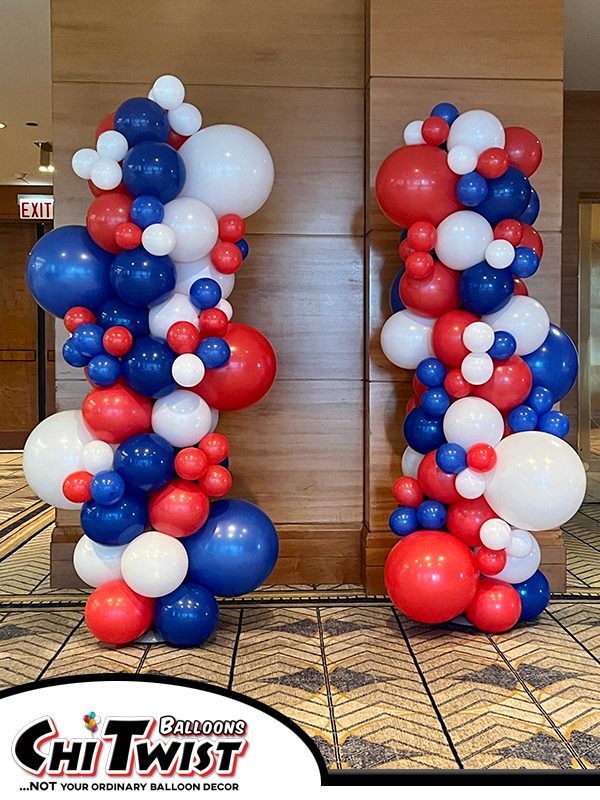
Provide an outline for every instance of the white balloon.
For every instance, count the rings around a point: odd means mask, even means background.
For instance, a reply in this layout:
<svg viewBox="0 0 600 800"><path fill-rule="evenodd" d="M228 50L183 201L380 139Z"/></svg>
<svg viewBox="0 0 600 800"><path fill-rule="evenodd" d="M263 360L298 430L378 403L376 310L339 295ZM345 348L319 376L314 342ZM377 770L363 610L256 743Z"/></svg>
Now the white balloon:
<svg viewBox="0 0 600 800"><path fill-rule="evenodd" d="M153 223L143 230L142 237L142 246L151 254L157 256L166 256L173 252L176 245L176 237L174 232L168 225L161 223Z"/></svg>
<svg viewBox="0 0 600 800"><path fill-rule="evenodd" d="M493 329L486 323L479 321L470 324L466 327L463 336L463 343L467 349L473 353L481 354L486 352L493 346L495 337Z"/></svg>
<svg viewBox="0 0 600 800"><path fill-rule="evenodd" d="M153 89L151 88L148 93L147 97L155 102L156 102L153 91Z"/></svg>
<svg viewBox="0 0 600 800"><path fill-rule="evenodd" d="M197 132L201 127L202 123L202 115L198 108L191 104L187 103L183 103L176 108L168 112L168 118L170 126L175 132L183 136L190 136Z"/></svg>
<svg viewBox="0 0 600 800"><path fill-rule="evenodd" d="M198 385L204 377L205 373L205 368L201 359L193 353L186 353L178 356L173 363L172 368L172 376L179 386L186 387L192 387Z"/></svg>
<svg viewBox="0 0 600 800"><path fill-rule="evenodd" d="M235 283L235 274L231 274L227 275L219 272L212 263L209 255L197 261L191 262L179 262L175 261L177 281L175 291L183 294L188 295L191 287L195 281L202 277L209 277L219 283L222 293L222 299L227 299L233 290Z"/></svg>
<svg viewBox="0 0 600 800"><path fill-rule="evenodd" d="M227 213L235 213L244 218L254 213L265 203L271 192L274 179L274 167L271 154L261 139L246 129L233 125L219 124L202 129L186 140L179 150L186 168L186 181L182 195L195 198L209 205L218 218Z"/></svg>
<svg viewBox="0 0 600 800"><path fill-rule="evenodd" d="M82 179L89 180L92 166L100 157L99 153L94 149L88 148L83 148L74 153L71 162L72 168L75 174Z"/></svg>
<svg viewBox="0 0 600 800"><path fill-rule="evenodd" d="M525 581L532 577L539 568L541 560L541 554L538 542L532 536L532 548L530 552L527 556L521 558L517 558L507 555L507 563L501 572L491 577L498 580L513 584Z"/></svg>
<svg viewBox="0 0 600 800"><path fill-rule="evenodd" d="M99 472L109 470L113 468L114 454L113 449L108 443L94 439L83 446L81 454L81 465L82 469L94 475Z"/></svg>
<svg viewBox="0 0 600 800"><path fill-rule="evenodd" d="M177 77L170 75L163 75L156 80L151 91L153 100L165 110L170 111L178 107L183 103L185 95L185 88L182 82Z"/></svg>
<svg viewBox="0 0 600 800"><path fill-rule="evenodd" d="M503 269L509 267L515 259L515 250L512 244L506 240L498 239L490 243L485 250L485 260L490 266L496 269Z"/></svg>
<svg viewBox="0 0 600 800"><path fill-rule="evenodd" d="M78 576L87 584L96 588L110 581L122 579L121 566L121 557L127 546L105 546L94 541L84 534L79 540L74 551L73 558L74 568Z"/></svg>
<svg viewBox="0 0 600 800"><path fill-rule="evenodd" d="M218 425L219 419L219 410L212 408L210 408L211 418L211 425L209 433L213 433L216 429Z"/></svg>
<svg viewBox="0 0 600 800"><path fill-rule="evenodd" d="M110 130L102 133L98 138L96 146L97 151L100 157L112 159L118 162L123 160L129 149L129 145L125 136L119 132L114 130Z"/></svg>
<svg viewBox="0 0 600 800"><path fill-rule="evenodd" d="M216 308L223 311L226 315L228 320L230 321L233 315L233 308L230 302L222 298L215 307Z"/></svg>
<svg viewBox="0 0 600 800"><path fill-rule="evenodd" d="M477 154L473 148L467 145L458 145L448 150L447 162L449 167L455 174L464 175L475 170L478 158Z"/></svg>
<svg viewBox="0 0 600 800"><path fill-rule="evenodd" d="M415 369L422 360L434 355L431 343L432 329L437 319L423 317L405 309L395 313L387 319L381 331L380 341L383 352L390 362L403 369Z"/></svg>
<svg viewBox="0 0 600 800"><path fill-rule="evenodd" d="M123 579L134 592L146 597L161 597L175 590L185 579L189 565L189 561L186 549L176 537L153 530L139 535L127 546L122 556L121 567Z"/></svg>
<svg viewBox="0 0 600 800"><path fill-rule="evenodd" d="M485 521L481 526L480 531L480 538L483 545L492 550L499 550L504 549L510 540L511 532L511 528L503 519L493 518Z"/></svg>
<svg viewBox="0 0 600 800"><path fill-rule="evenodd" d="M473 211L463 210L449 215L441 222L437 229L436 255L442 263L452 269L461 271L471 267L483 261L487 247L493 240L493 231L488 221L481 215Z"/></svg>
<svg viewBox="0 0 600 800"><path fill-rule="evenodd" d="M496 448L497 465L488 475L485 498L494 511L514 527L531 531L551 530L559 527L576 513L584 497L586 485L586 476L582 462L573 448L560 438L540 431L528 431L513 434L502 440Z"/></svg>
<svg viewBox="0 0 600 800"><path fill-rule="evenodd" d="M449 151L457 145L466 145L472 147L478 156L485 150L492 147L504 148L505 142L505 135L503 126L499 119L488 111L482 110L472 110L459 115L450 128L447 145Z"/></svg>
<svg viewBox="0 0 600 800"><path fill-rule="evenodd" d="M492 376L494 369L493 361L487 353L474 353L470 352L463 360L461 364L461 371L465 380L472 385L481 385L487 382Z"/></svg>
<svg viewBox="0 0 600 800"><path fill-rule="evenodd" d="M505 549L508 556L511 556L515 558L524 558L532 551L533 547L534 538L530 532L520 529L513 529L511 532L510 540Z"/></svg>
<svg viewBox="0 0 600 800"><path fill-rule="evenodd" d="M33 491L43 500L53 506L63 509L79 509L82 505L66 500L62 490L62 485L66 477L71 473L82 469L81 458L84 445L96 438L85 426L81 411L68 410L56 413L48 417L36 426L25 443L23 457L23 468L27 482Z"/></svg>
<svg viewBox="0 0 600 800"><path fill-rule="evenodd" d="M112 190L120 185L122 178L122 171L121 167L115 159L99 157L93 164L90 170L90 179L97 188L104 190Z"/></svg>
<svg viewBox="0 0 600 800"><path fill-rule="evenodd" d="M166 339L169 328L175 323L181 321L191 322L198 329L198 312L191 302L188 295L175 292L169 299L149 309L149 313L148 317L150 334L160 338Z"/></svg>
<svg viewBox="0 0 600 800"><path fill-rule="evenodd" d="M490 444L494 447L500 442L504 433L504 420L499 410L489 402L480 398L472 397L464 397L451 404L444 417L443 424L443 429L447 442L456 443L468 450L474 445L480 443ZM504 514L497 512L503 518Z"/></svg>
<svg viewBox="0 0 600 800"><path fill-rule="evenodd" d="M210 408L203 399L191 391L178 389L166 396L158 399L155 403L152 412L152 425L154 432L166 439L172 445L179 448L195 445L210 431L212 420Z"/></svg>
<svg viewBox="0 0 600 800"><path fill-rule="evenodd" d="M404 141L406 145L415 145L424 144L425 142L422 135L422 130L423 120L414 120L405 127L403 134Z"/></svg>
<svg viewBox="0 0 600 800"><path fill-rule="evenodd" d="M463 498L470 499L475 499L483 495L486 485L485 479L479 474L467 468L456 475L455 486L456 490Z"/></svg>
<svg viewBox="0 0 600 800"><path fill-rule="evenodd" d="M176 243L170 256L176 261L181 262L194 262L210 253L218 239L218 221L210 207L205 203L191 197L179 197L165 205L165 212L163 222L173 231Z"/></svg>
<svg viewBox="0 0 600 800"><path fill-rule="evenodd" d="M408 477L417 478L418 468L421 462L425 456L411 448L410 446L407 446L402 456L402 469L403 475Z"/></svg>
<svg viewBox="0 0 600 800"><path fill-rule="evenodd" d="M504 307L493 314L485 315L482 319L496 331L505 331L511 333L516 341L516 354L521 356L531 353L543 344L549 332L550 320L545 308L534 298L522 295L517 295L512 297Z"/></svg>

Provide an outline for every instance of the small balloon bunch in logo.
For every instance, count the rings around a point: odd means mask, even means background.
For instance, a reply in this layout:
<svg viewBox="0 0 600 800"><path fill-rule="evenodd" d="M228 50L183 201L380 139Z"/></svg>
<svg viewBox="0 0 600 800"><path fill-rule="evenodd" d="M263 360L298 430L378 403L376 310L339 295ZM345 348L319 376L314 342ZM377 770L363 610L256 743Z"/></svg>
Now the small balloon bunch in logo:
<svg viewBox="0 0 600 800"><path fill-rule="evenodd" d="M89 715L84 715L83 719L86 729L95 734L98 730L98 725L100 721L100 717L95 714L95 712L90 712Z"/></svg>
<svg viewBox="0 0 600 800"><path fill-rule="evenodd" d="M403 539L392 549L385 567L386 586L393 602L406 615L421 622L438 623L466 614L467 620L484 631L499 632L541 613L550 598L548 581L539 570L541 552L533 532L557 528L577 511L585 492L585 472L577 453L563 440L569 429L568 417L553 407L573 387L578 367L577 350L564 331L550 323L546 309L529 294L525 280L537 272L543 253L542 239L533 226L539 211L539 199L529 180L541 162L542 148L535 134L521 127L504 128L499 119L483 109L460 112L450 103L437 104L428 119L411 122L404 131L405 145L388 156L377 173L376 192L382 211L403 230L398 250L404 262L390 289L391 315L381 331L381 346L388 359L398 367L416 371L403 427L407 446L402 459L403 474L392 488L399 507L390 516L390 528Z"/></svg>
<svg viewBox="0 0 600 800"><path fill-rule="evenodd" d="M62 350L69 366L83 368L91 387L80 411L62 411L41 422L25 443L24 470L30 485L41 498L62 509L80 509L84 535L75 549L74 566L82 580L95 588L86 606L86 620L94 636L117 645L136 639L153 624L164 639L179 646L199 645L211 634L219 619L216 596L237 596L253 590L271 573L278 555L278 538L270 518L250 502L220 499L231 489L227 439L215 431L220 412L246 408L261 399L272 385L277 363L270 343L258 330L232 320L231 294L237 271L248 254L244 219L259 209L269 197L274 178L273 161L264 143L247 129L223 124L203 128L200 110L184 101L185 87L175 76L161 76L147 97L129 98L97 125L96 147L76 151L71 164L94 194L85 226L65 226L48 233L32 248L27 267L28 285L38 304L63 320L70 335Z"/></svg>

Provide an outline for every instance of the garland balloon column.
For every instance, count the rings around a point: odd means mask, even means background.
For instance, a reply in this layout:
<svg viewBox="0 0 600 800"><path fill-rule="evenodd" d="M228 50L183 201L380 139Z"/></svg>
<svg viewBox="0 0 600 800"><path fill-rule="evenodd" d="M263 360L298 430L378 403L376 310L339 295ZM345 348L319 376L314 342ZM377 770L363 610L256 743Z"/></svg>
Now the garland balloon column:
<svg viewBox="0 0 600 800"><path fill-rule="evenodd" d="M388 218L404 229L398 250L405 263L391 289L392 313L381 331L382 352L398 367L415 371L414 394L407 404L404 433L408 445L402 457L403 474L392 488L399 506L390 516L390 528L401 538L388 557L384 575L391 600L406 615L421 622L438 623L466 614L468 621L488 632L506 631L520 620L532 620L545 608L550 596L547 578L539 571L540 549L533 532L559 527L577 511L585 492L585 472L577 453L563 440L569 429L568 418L553 406L565 396L575 381L578 363L575 347L565 332L551 323L543 306L529 295L525 280L537 271L543 251L542 239L533 226L539 210L539 198L528 180L540 163L542 152L537 136L522 127L503 127L499 119L483 109L460 113L451 103L440 103L427 120L411 122L404 131L405 144L382 163L375 183L379 204Z"/></svg>
<svg viewBox="0 0 600 800"><path fill-rule="evenodd" d="M66 226L46 234L33 248L27 264L27 282L38 304L61 319L71 334L62 351L69 365L83 368L92 388L79 411L64 411L47 418L32 432L24 448L24 471L33 490L47 502L63 509L80 509L84 535L75 549L74 562L78 575L95 589L86 606L86 622L96 638L115 645L133 641L153 624L164 639L178 646L198 646L213 632L219 618L216 596L238 596L254 590L272 571L278 555L278 537L269 517L250 502L220 499L231 489L227 439L215 431L220 411L240 410L260 400L270 388L276 372L275 354L268 340L250 325L230 322L235 274L248 254L244 220L262 206L271 192L275 172L271 156L263 142L247 129L225 124L202 128L200 110L184 101L184 85L172 75L158 78L147 98L130 98L98 124L95 149L78 150L71 161L76 174L87 181L94 198L84 226Z"/></svg>

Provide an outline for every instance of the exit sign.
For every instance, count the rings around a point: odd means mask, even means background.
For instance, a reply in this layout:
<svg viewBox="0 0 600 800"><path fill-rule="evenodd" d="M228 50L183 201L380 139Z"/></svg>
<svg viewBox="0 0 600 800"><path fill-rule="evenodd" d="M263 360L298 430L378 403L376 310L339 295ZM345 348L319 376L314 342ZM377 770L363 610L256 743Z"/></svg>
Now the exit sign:
<svg viewBox="0 0 600 800"><path fill-rule="evenodd" d="M23 194L18 196L20 219L27 220L53 220L53 211L54 199L52 195L43 195Z"/></svg>

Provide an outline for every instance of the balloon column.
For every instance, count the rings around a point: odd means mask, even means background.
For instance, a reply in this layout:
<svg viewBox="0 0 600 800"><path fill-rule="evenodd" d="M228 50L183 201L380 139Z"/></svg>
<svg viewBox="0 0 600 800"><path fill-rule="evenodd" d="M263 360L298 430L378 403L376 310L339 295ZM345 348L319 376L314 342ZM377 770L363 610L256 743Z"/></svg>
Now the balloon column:
<svg viewBox="0 0 600 800"><path fill-rule="evenodd" d="M250 502L220 499L231 489L227 439L216 431L220 411L240 410L260 400L270 388L276 373L276 357L268 340L251 326L232 322L230 297L237 271L248 254L244 218L256 212L269 196L275 175L271 155L262 141L247 129L224 124L203 128L200 110L184 101L185 87L176 77L164 75L155 82L148 96L128 99L98 124L95 147L76 151L71 165L94 194L84 226L66 226L49 232L34 246L27 264L27 282L38 304L63 320L71 336L62 348L65 362L83 369L91 386L81 411L62 411L41 422L25 445L24 470L30 485L41 498L62 509L80 509L84 535L75 549L74 566L81 579L95 588L86 606L86 622L96 638L117 645L136 639L154 623L161 637L178 646L198 646L213 632L219 616L215 595L233 596L254 590L271 573L278 555L278 537L270 518Z"/></svg>
<svg viewBox="0 0 600 800"><path fill-rule="evenodd" d="M573 343L561 329L551 324L545 308L529 294L525 281L537 271L543 252L542 239L533 226L539 210L539 199L529 180L541 161L542 148L535 134L522 127L504 127L498 118L485 110L460 111L447 101L436 106L428 119L411 122L404 131L405 145L388 156L379 169L375 186L379 203L386 216L403 229L398 249L404 264L393 284L390 297L392 313L381 331L381 349L394 365L416 372L403 426L407 446L402 458L403 475L392 488L398 507L389 518L392 531L402 538L390 552L384 573L390 598L403 613L421 622L436 623L453 619L464 612L471 623L488 632L500 632L540 614L549 600L548 581L539 570L540 548L532 532L559 527L577 511L585 492L585 473L578 455L564 440L569 428L568 418L554 407L574 385L579 360Z"/></svg>

